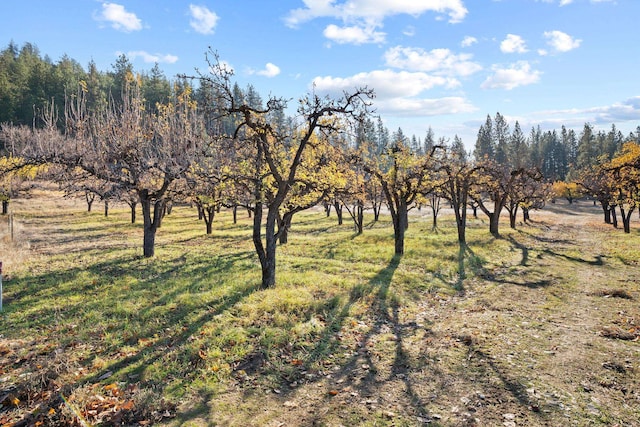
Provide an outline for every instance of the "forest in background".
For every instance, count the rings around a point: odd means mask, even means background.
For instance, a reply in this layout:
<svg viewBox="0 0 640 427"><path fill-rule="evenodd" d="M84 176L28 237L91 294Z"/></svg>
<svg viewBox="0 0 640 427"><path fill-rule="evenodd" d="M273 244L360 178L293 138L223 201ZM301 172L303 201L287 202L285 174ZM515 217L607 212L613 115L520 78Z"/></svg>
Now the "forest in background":
<svg viewBox="0 0 640 427"><path fill-rule="evenodd" d="M58 109L63 109L65 96L76 92L79 84L87 91L87 109L95 111L106 108L110 98L120 102L127 74L135 73L139 78L142 95L149 109L169 101L184 81L176 77L168 78L157 63L149 70L134 70L133 65L124 54L117 58L110 70L99 70L93 60L85 67L72 58L66 55L56 61L41 53L35 44L25 43L22 47L10 42L0 53L0 123L27 124L37 124L40 110L53 100ZM538 167L549 182L572 180L577 171L593 165L605 158L609 160L620 150L624 142L640 141L640 123L635 132L625 135L612 123L609 131L597 130L587 122L579 131L563 126L558 130L543 130L538 126L524 131L518 122L509 124L503 115L496 112L495 116L487 115L486 122L480 127L472 155L477 159L487 156L501 163L509 160L519 165ZM425 122L425 135L405 135L402 129L390 130L384 126L383 120L379 117L366 124L363 132L379 147L379 152L392 141L404 139L413 150L427 152L433 145L445 142L464 150L463 141L457 136L437 136L435 131ZM236 96L247 100L248 104L258 106L262 104L262 98L252 85L242 88L236 85L234 89ZM195 88L195 99L202 105L207 99L205 91L199 86Z"/></svg>

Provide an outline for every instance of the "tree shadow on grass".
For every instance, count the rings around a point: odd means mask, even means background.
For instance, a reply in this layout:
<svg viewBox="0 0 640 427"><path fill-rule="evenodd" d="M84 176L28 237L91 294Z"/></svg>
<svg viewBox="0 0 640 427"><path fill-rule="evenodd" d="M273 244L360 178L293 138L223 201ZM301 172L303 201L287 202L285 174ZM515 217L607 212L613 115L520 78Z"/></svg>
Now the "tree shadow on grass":
<svg viewBox="0 0 640 427"><path fill-rule="evenodd" d="M330 381L337 388L344 390L352 390L352 396L358 396L357 399L370 397L379 398L381 388L391 381L401 381L404 385L404 395L398 397L407 401L412 408L411 412L428 419L426 404L415 390L409 371L411 362L403 339L408 331L415 331L418 327L415 322L402 323L400 317L401 304L390 290L394 275L400 264L401 256L395 255L388 264L366 283L354 287L349 294L348 300L343 304L334 304L332 311L326 315L326 325L300 370L304 372L312 372L317 365L323 366L328 359L336 364L330 375L318 375L310 382ZM345 342L341 334L345 321L349 316L352 307L359 303L368 304L366 319L370 322L368 331L358 338L352 351L347 351L347 359L332 360L333 355L345 353ZM372 349L376 341L386 334L392 334L395 348L390 366L383 366L383 361L378 361ZM326 413L313 413L304 421L304 425L324 425ZM281 386L283 400L293 392L288 387L289 378ZM330 407L333 396L327 393L322 400ZM389 373L384 376L382 370Z"/></svg>
<svg viewBox="0 0 640 427"><path fill-rule="evenodd" d="M478 256L475 253L467 243L459 243L457 255L456 254L457 268L454 277L446 277L439 271L434 273L434 276L451 288L463 295L465 291L464 283L468 276L468 271L470 271L474 274L484 274L483 266L485 262Z"/></svg>
<svg viewBox="0 0 640 427"><path fill-rule="evenodd" d="M25 359L17 368L26 370L35 369L36 363L47 364L48 357L66 357L68 369L81 369L88 373L65 383L61 392L68 396L80 387L105 381L140 382L142 388L147 388L160 398L169 387L180 386L186 388L202 368L203 361L193 340L205 324L212 322L215 317L230 310L255 291L258 287L248 281L238 281L233 285L209 294L189 296L199 286L215 286L215 275L251 268L246 263L247 253L241 252L219 257L213 265L208 257L196 258L189 266L184 255L169 259L152 261L145 259L132 260L125 256L85 266L81 265L62 271L26 274L10 286L25 286L13 294L3 314L15 328L39 336L30 346L47 344L56 350L50 354L37 352L39 359ZM156 372L166 372L166 381L160 381L156 378L142 380L145 369L154 364ZM188 364L193 369L176 371L169 366L175 359ZM183 281L175 283L176 275L186 270L185 274L196 283ZM48 404L57 407L62 403L56 391ZM28 389L30 377L15 385L20 389ZM120 312L115 308L121 304L133 304L133 308ZM111 341L104 341L105 332L115 336ZM122 281L122 277L132 277L132 281ZM83 280L85 274L89 274L88 280ZM53 302L45 305L47 298ZM42 384L44 391L49 385ZM30 306L39 300L38 305Z"/></svg>

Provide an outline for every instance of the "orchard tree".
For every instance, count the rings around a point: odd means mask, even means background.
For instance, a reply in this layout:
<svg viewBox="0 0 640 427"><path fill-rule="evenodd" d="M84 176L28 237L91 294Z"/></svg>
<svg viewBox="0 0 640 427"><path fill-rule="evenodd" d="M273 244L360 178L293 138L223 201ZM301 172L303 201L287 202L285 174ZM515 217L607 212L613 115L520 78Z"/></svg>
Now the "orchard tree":
<svg viewBox="0 0 640 427"><path fill-rule="evenodd" d="M430 152L422 156L410 150L402 136L402 132L396 132L396 138L388 149L382 155L380 161L365 163L365 171L377 177L381 185L391 215L394 230L395 254L400 255L404 254L404 242L405 232L408 227L408 212L411 205L420 195L431 192L437 185L433 179L434 164L435 158L434 154L438 147L434 146Z"/></svg>
<svg viewBox="0 0 640 427"><path fill-rule="evenodd" d="M631 215L640 203L640 145L632 142L627 142L623 147L620 154L609 162L606 167L610 174L613 184L613 192L614 200L620 211L623 223L624 233L630 233L630 223Z"/></svg>
<svg viewBox="0 0 640 427"><path fill-rule="evenodd" d="M298 128L292 133L273 126L270 119L274 110L282 109L285 103L282 99L270 97L264 108L252 106L243 99L235 98L231 78L234 72L220 62L216 53L209 61L209 75L200 74L198 78L213 89L218 96L212 112L220 116L234 116L238 120L232 135L241 144L250 146L250 156L242 160L246 167L239 178L250 185L254 200L253 242L262 268L261 288L270 288L276 285L276 246L281 233L285 233L293 215L316 204L328 196L328 189L314 179L321 174L331 175L331 163L325 155L330 149L329 138L342 131L345 119L361 117L368 112L373 92L367 89L358 89L337 99L310 94L300 99L297 111L300 121ZM266 219L262 217L266 210Z"/></svg>
<svg viewBox="0 0 640 427"><path fill-rule="evenodd" d="M582 192L589 195L599 202L603 210L604 220L605 224L611 224L612 220L611 209L615 206L614 197L614 189L613 182L602 164L597 164L583 169L578 172L578 176L576 183L582 188Z"/></svg>
<svg viewBox="0 0 640 427"><path fill-rule="evenodd" d="M161 107L156 115L145 110L137 79L129 73L122 95L121 104L112 103L105 111L91 113L87 112L85 93L81 88L75 97L68 99L65 106L64 133L56 128L55 108L49 108L42 128L16 127L3 128L3 139L9 143L14 153L23 160L23 166L38 164L55 164L69 169L79 169L95 179L112 185L123 191L135 191L141 204L144 223L143 230L143 256L152 257L155 252L155 236L161 222L168 194L190 167L200 147L206 139L203 126L188 86L183 92L176 94L174 101Z"/></svg>
<svg viewBox="0 0 640 427"><path fill-rule="evenodd" d="M509 200L509 197L515 190L524 176L532 176L535 172L522 168L513 170L505 166L490 160L486 160L477 165L472 186L472 190L469 195L475 201L482 212L486 214L489 219L489 231L494 237L499 237L499 221L500 215Z"/></svg>
<svg viewBox="0 0 640 427"><path fill-rule="evenodd" d="M458 238L458 242L461 248L466 246L467 207L471 200L469 197L477 169L468 162L464 152L456 151L454 145L451 150L447 150L438 163L436 170L441 177L441 183L438 188L444 198L449 201L454 211L457 229Z"/></svg>

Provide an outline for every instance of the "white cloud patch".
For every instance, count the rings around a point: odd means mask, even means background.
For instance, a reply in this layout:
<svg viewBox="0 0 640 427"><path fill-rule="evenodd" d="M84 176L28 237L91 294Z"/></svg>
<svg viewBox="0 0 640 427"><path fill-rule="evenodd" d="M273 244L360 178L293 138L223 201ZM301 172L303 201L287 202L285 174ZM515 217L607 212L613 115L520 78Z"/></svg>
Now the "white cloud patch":
<svg viewBox="0 0 640 427"><path fill-rule="evenodd" d="M412 71L431 72L441 75L445 75L468 76L482 69L481 65L471 61L473 55L467 54L455 54L448 49L434 49L430 51L426 51L420 48L416 48L397 46L390 49L385 52L385 60L387 65L396 68L404 69Z"/></svg>
<svg viewBox="0 0 640 427"><path fill-rule="evenodd" d="M415 36L416 32L415 27L411 26L407 26L403 31L403 34L408 37L412 37Z"/></svg>
<svg viewBox="0 0 640 427"><path fill-rule="evenodd" d="M105 21L109 23L111 27L119 31L128 32L137 31L143 29L142 22L134 13L127 11L123 5L112 3L102 3L102 9L100 13L94 14L94 19L101 21Z"/></svg>
<svg viewBox="0 0 640 427"><path fill-rule="evenodd" d="M505 39L501 42L500 46L500 50L504 53L523 53L527 52L526 44L524 40L521 36L512 34L508 34Z"/></svg>
<svg viewBox="0 0 640 427"><path fill-rule="evenodd" d="M438 86L449 88L455 88L461 86L458 80L441 76L436 76L421 72L397 71L387 69L359 73L346 78L326 76L313 79L314 87L317 92L335 95L341 95L345 90L349 91L355 88L366 86L375 90L376 97L383 99L388 98L417 96L422 92Z"/></svg>
<svg viewBox="0 0 640 427"><path fill-rule="evenodd" d="M326 27L323 33L325 37L339 44L353 44L358 45L368 43L380 43L384 42L386 34L381 32L375 31L375 27L362 27L354 26L338 27L337 25L331 24Z"/></svg>
<svg viewBox="0 0 640 427"><path fill-rule="evenodd" d="M351 91L355 88L365 86L374 90L376 94L374 106L378 112L384 115L405 117L410 116L429 116L447 114L452 114L475 111L475 107L465 98L456 96L439 98L428 98L423 96L423 92L438 87L450 89L458 88L460 84L456 79L419 72L398 71L387 69L360 73L347 77L333 77L329 76L317 77L313 80L313 89L316 93L340 96L346 91Z"/></svg>
<svg viewBox="0 0 640 427"><path fill-rule="evenodd" d="M561 31L555 30L551 31L544 32L544 36L547 40L547 44L552 48L554 52L561 53L567 52L574 49L578 48L583 40L573 38L573 37Z"/></svg>
<svg viewBox="0 0 640 427"><path fill-rule="evenodd" d="M609 125L613 123L620 124L627 122L632 124L635 127L638 117L640 117L640 96L636 96L627 99L621 102L617 102L610 105L579 109L552 110L534 113L547 122L556 122L561 125L565 122L580 126L587 122L592 124Z"/></svg>
<svg viewBox="0 0 640 427"><path fill-rule="evenodd" d="M272 63L267 63L264 69L260 70L256 70L250 69L249 68L248 73L253 75L253 74L262 76L270 78L274 77L280 74L281 73L281 69L276 65Z"/></svg>
<svg viewBox="0 0 640 427"><path fill-rule="evenodd" d="M519 61L516 63L511 65L507 68L501 68L497 66L492 67L493 74L486 79L481 85L481 88L486 89L502 89L511 90L517 87L533 84L538 82L542 73L539 71L531 69L531 65L526 61Z"/></svg>
<svg viewBox="0 0 640 427"><path fill-rule="evenodd" d="M417 16L427 12L433 12L449 15L449 22L456 23L462 21L468 12L461 0L347 0L340 2L336 0L303 0L305 7L291 10L285 20L288 25L294 27L314 19L324 17L332 17L347 22L360 20L382 22L385 17L402 14Z"/></svg>
<svg viewBox="0 0 640 427"><path fill-rule="evenodd" d="M463 47L469 47L473 45L474 44L478 43L478 39L474 37L470 36L467 36L462 40L461 45Z"/></svg>
<svg viewBox="0 0 640 427"><path fill-rule="evenodd" d="M191 16L190 25L196 32L206 35L213 34L219 18L217 14L206 7L190 4L189 7L189 12Z"/></svg>
<svg viewBox="0 0 640 427"><path fill-rule="evenodd" d="M391 16L405 14L417 17L427 12L432 12L449 15L449 22L456 23L461 22L468 12L461 0L336 0L302 0L305 7L291 10L285 18L285 23L293 28L317 18L333 18L343 22L343 26L332 24L325 28L324 35L334 41L340 43L352 43L356 44L384 42L386 34L380 31L386 18Z"/></svg>
<svg viewBox="0 0 640 427"><path fill-rule="evenodd" d="M178 61L179 57L174 55L168 54L151 54L145 51L128 51L127 56L132 60L136 60L134 59L140 58L147 63L167 63L172 64Z"/></svg>
<svg viewBox="0 0 640 427"><path fill-rule="evenodd" d="M375 100L374 105L378 111L387 116L398 116L402 117L447 115L454 114L467 113L477 111L477 109L470 101L463 97L445 97L441 98L394 98L386 100Z"/></svg>

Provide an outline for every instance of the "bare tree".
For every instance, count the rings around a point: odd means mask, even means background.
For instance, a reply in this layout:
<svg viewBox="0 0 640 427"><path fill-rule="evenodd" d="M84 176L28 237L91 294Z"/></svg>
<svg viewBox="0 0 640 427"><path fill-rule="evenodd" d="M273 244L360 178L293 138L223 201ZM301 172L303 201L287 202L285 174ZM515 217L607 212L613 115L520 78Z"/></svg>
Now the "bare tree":
<svg viewBox="0 0 640 427"><path fill-rule="evenodd" d="M214 54L213 60L209 60L209 75L198 75L218 96L216 111L211 111L222 116L234 115L238 120L234 133L235 140L252 148L236 172L236 178L245 182L251 189L254 201L253 241L262 269L262 288L275 287L276 279L276 250L278 238L287 231L294 214L317 204L327 196L331 188L327 180L317 179L329 173L331 162L326 150L330 150L329 137L344 130L342 119L360 116L368 111L372 90L358 89L337 99L310 94L300 99L297 112L300 118L299 126L292 131L273 125L271 112L284 109L285 101L279 98L270 97L265 108L258 108L234 97L231 79L233 72L220 62L218 56Z"/></svg>
<svg viewBox="0 0 640 427"><path fill-rule="evenodd" d="M3 127L3 138L9 142L14 154L23 160L23 165L52 164L64 166L69 170L79 169L97 180L110 184L123 191L132 191L136 193L140 202L144 221L143 244L144 257L152 257L155 252L155 237L162 218L168 194L190 167L206 137L195 102L191 100L191 92L189 86L175 96L173 102L159 107L157 115L145 110L138 82L134 76L129 75L122 96L122 103L113 103L103 112L88 114L85 104L85 95L81 87L73 97L68 98L65 107L64 132L58 131L53 105L43 116L44 127L40 128L29 128Z"/></svg>

